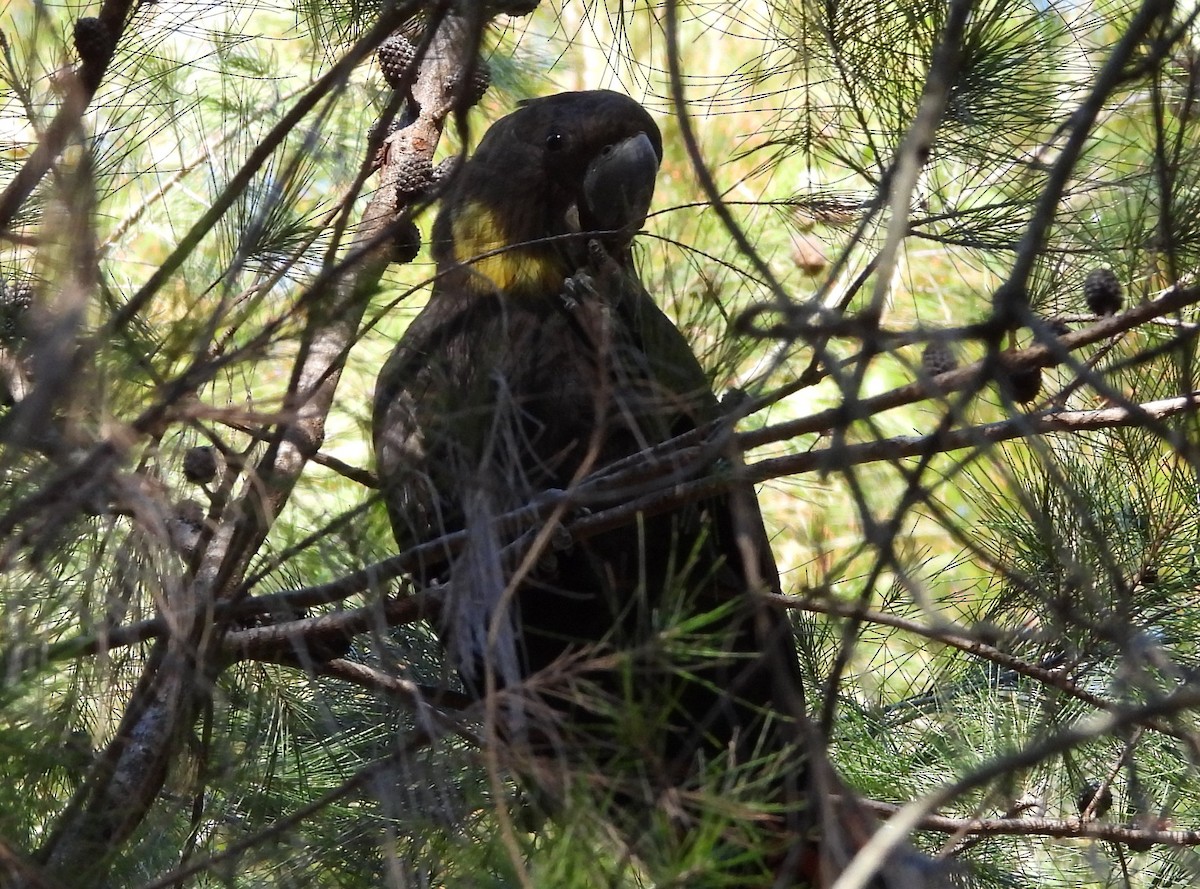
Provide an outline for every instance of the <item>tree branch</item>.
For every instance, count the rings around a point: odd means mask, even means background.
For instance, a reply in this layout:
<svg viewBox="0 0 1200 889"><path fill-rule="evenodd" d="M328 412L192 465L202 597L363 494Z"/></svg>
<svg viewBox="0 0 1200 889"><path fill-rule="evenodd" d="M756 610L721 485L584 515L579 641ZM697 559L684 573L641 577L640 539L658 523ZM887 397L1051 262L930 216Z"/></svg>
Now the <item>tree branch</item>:
<svg viewBox="0 0 1200 889"><path fill-rule="evenodd" d="M356 263L309 302L308 322L291 382L283 422L241 495L192 563L197 567L179 602L166 603L172 610L172 633L158 643L115 736L40 851L51 872L87 882L102 878L115 848L141 823L157 796L177 745L224 663L220 648L222 629L210 622L211 608L240 590L240 579L289 496L307 461L318 451L324 436L324 421L369 295L393 256L381 233L397 212L395 188L382 187L369 204L352 250ZM452 104L455 75L475 58L480 23L447 16L438 21L414 90L422 96L420 115L408 128L413 149L431 159ZM198 231L205 231L228 206L217 203L113 321L114 325L131 318L192 248ZM411 7L391 8L365 38L319 82L327 89L341 79L411 11ZM321 91L315 87L281 123L299 121ZM242 175L256 168L252 162L242 169Z"/></svg>
<svg viewBox="0 0 1200 889"><path fill-rule="evenodd" d="M1118 702L1109 700L1086 690L1070 679L1064 671L1044 668L1027 662L979 639L958 631L950 626L932 626L882 612L864 609L831 601L822 601L809 596L780 596L775 598L787 607L814 613L857 619L870 623L895 628L938 642L995 663L1002 667L1058 690L1099 710L1110 712L1117 712L1123 706ZM1200 753L1200 746L1194 733L1185 732L1160 719L1150 719L1141 725L1181 740Z"/></svg>
<svg viewBox="0 0 1200 889"><path fill-rule="evenodd" d="M72 135L77 132L83 117L106 73L121 39L132 10L136 4L135 0L105 0L96 19L87 20L103 38L92 42L92 52L80 51L81 61L70 77L62 104L54 119L42 134L37 146L0 196L0 231L7 230L15 216L65 148ZM76 35L85 19L76 23Z"/></svg>
<svg viewBox="0 0 1200 889"><path fill-rule="evenodd" d="M1044 836L1048 837L1102 840L1136 847L1140 851L1151 844L1182 846L1200 846L1200 830L1159 830L1111 824L1096 820L1032 818L960 818L929 814L917 821L918 828L950 834L986 836ZM861 800L864 806L885 818L897 814L903 807L872 800Z"/></svg>

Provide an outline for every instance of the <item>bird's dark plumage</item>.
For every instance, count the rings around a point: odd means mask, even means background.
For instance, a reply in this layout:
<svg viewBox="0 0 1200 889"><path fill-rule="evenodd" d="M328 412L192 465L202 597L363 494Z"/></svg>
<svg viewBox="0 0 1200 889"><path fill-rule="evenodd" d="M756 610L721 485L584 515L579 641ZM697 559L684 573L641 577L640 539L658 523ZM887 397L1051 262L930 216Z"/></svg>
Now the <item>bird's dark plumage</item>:
<svg viewBox="0 0 1200 889"><path fill-rule="evenodd" d="M659 129L641 106L616 92L596 91L534 99L493 125L447 188L431 239L439 273L429 304L413 322L379 375L374 406L374 439L379 473L397 541L404 548L465 528L466 550L429 559L418 573L418 583L449 582L442 637L469 687L481 693L489 671L497 685L514 685L576 652L610 655L605 669L588 671L590 698L561 682L552 707L567 716L566 744L620 774L614 763L636 762L639 779L672 786L699 785L703 765L802 749L803 699L789 621L765 601L779 584L753 491L747 484L700 502L642 515L618 527L562 545L539 541L532 556L511 548L493 520L552 488L570 492L595 471L714 420L720 412L707 378L681 334L646 294L633 268L628 246L647 213L663 148ZM668 467L682 480L710 471L715 455L692 452ZM798 765L775 792L775 803L795 803L804 769Z"/></svg>

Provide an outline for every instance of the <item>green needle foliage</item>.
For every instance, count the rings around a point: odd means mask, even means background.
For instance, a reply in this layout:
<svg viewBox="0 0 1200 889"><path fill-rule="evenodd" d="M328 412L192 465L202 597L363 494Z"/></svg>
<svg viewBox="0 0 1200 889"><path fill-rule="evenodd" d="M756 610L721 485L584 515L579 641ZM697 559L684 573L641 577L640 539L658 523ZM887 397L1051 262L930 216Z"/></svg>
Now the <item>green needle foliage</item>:
<svg viewBox="0 0 1200 889"><path fill-rule="evenodd" d="M566 89L621 88L656 115L666 145L652 214L634 247L642 281L690 342L737 427L779 564L816 738L880 820L911 815L910 842L946 864L928 883L986 887L1193 886L1200 871L1198 457L1200 206L1200 37L1193 9L1164 2L639 2L332 4L106 2L100 7L0 0L0 886L42 887L768 886L779 852L761 827L784 816L765 788L787 763L706 761L703 786L655 802L632 830L611 814L631 794L595 755L532 760L511 726L561 717L564 699L620 719L623 749L661 730L661 714L636 710L588 671L600 663L636 690L641 662L595 651L479 700L466 696L437 639L439 590L417 590L397 554L372 471L369 400L378 368L429 292L435 186L398 204L387 172L411 143L383 136L428 123L427 161L450 163L520 99ZM436 109L387 85L372 50L398 30L423 54L420 88L453 82L473 58L487 61L493 86L476 108ZM688 667L708 657L705 613L657 613L646 656ZM392 236L370 212L387 201L385 221L415 222L423 242L413 262L389 262ZM1103 268L1120 284L1117 311L1093 312L1085 282ZM214 477L197 485L183 474L185 454L199 445L221 454ZM466 23L449 49L431 43L447 12ZM934 341L958 364L939 376L921 354ZM647 492L682 498L676 479Z"/></svg>

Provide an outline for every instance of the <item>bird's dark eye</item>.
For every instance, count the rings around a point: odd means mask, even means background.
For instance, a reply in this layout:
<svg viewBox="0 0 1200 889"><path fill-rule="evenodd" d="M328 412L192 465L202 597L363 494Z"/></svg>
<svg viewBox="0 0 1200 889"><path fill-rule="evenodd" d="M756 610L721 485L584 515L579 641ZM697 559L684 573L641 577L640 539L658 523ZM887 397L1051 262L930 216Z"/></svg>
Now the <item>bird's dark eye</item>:
<svg viewBox="0 0 1200 889"><path fill-rule="evenodd" d="M552 151L557 151L564 147L566 142L565 136L561 132L553 131L546 138L546 149Z"/></svg>

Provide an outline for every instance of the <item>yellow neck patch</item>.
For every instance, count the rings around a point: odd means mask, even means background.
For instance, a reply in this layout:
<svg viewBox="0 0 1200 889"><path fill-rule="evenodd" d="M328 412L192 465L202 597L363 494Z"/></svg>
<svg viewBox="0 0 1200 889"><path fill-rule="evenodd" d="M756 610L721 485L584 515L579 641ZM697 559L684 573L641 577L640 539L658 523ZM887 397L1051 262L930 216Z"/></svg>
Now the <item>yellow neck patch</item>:
<svg viewBox="0 0 1200 889"><path fill-rule="evenodd" d="M472 273L469 279L471 288L480 292L529 293L558 292L565 277L544 248L510 246L513 241L495 213L479 202L468 202L455 213L452 223L453 257L455 261L469 267Z"/></svg>

